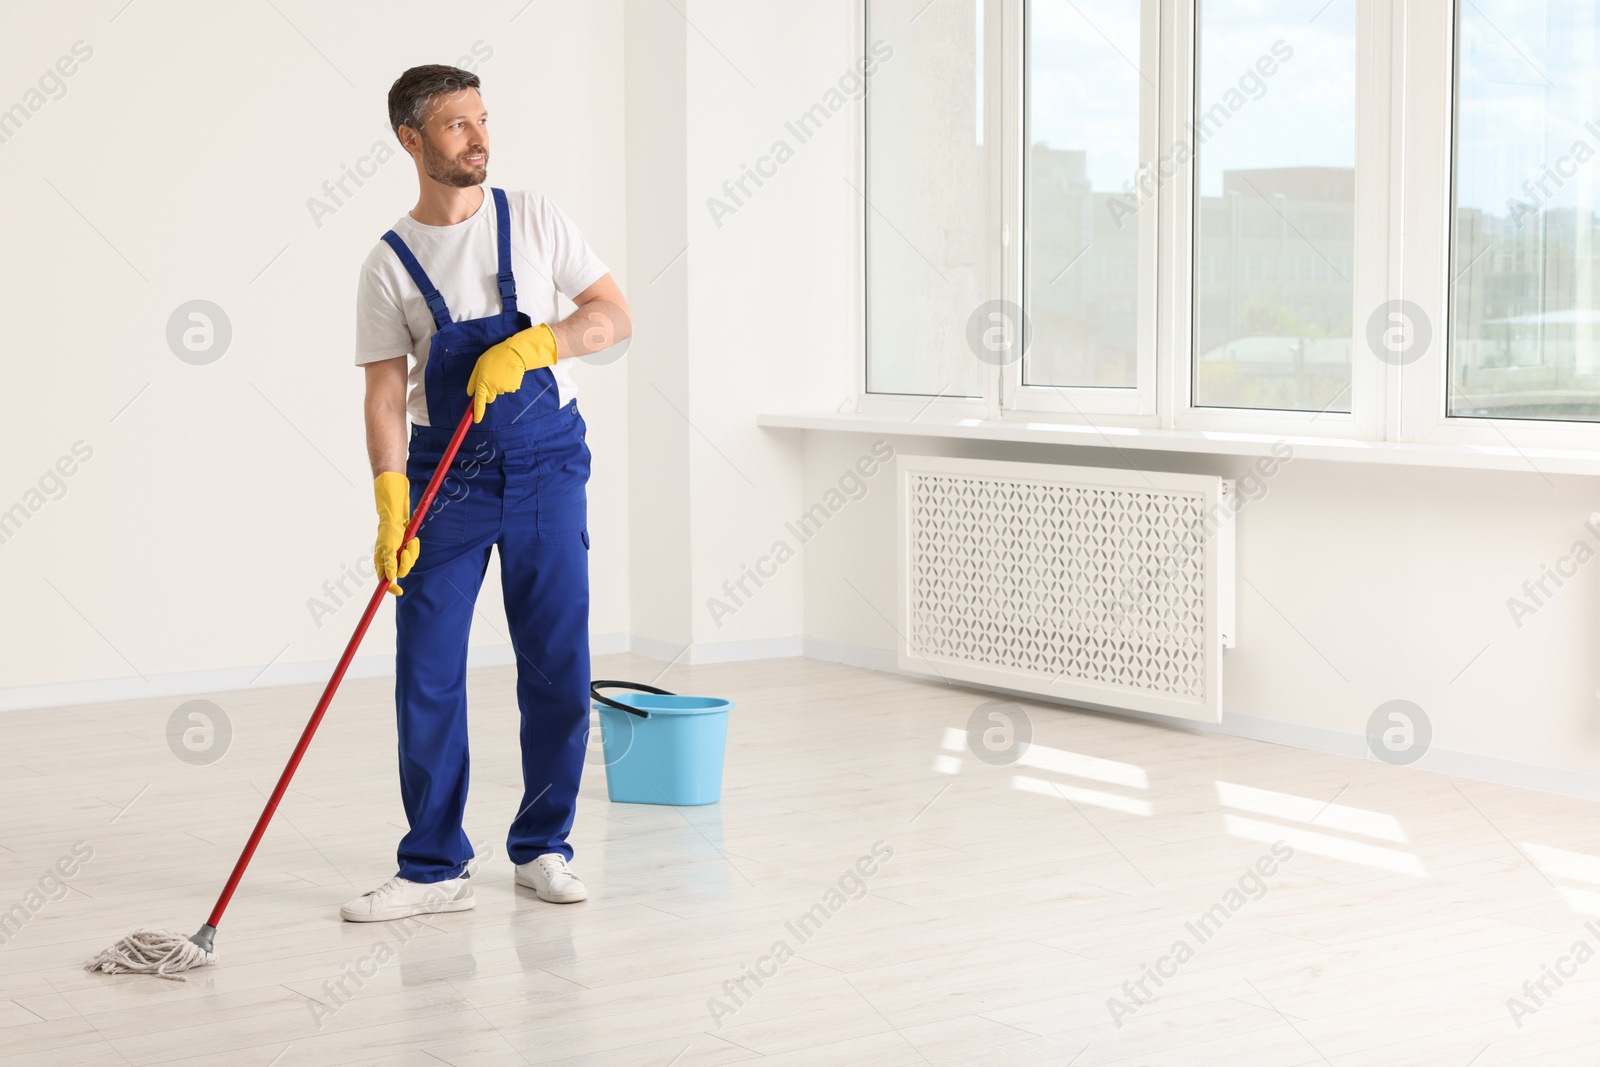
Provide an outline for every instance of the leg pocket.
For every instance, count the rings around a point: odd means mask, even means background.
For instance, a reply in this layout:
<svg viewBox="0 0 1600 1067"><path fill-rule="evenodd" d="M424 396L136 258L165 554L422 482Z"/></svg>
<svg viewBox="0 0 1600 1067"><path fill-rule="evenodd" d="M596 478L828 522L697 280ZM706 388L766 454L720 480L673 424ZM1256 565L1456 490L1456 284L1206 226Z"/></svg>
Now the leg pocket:
<svg viewBox="0 0 1600 1067"><path fill-rule="evenodd" d="M586 484L589 478L590 454L587 446L580 436L572 433L540 446L537 462L538 533L543 538L566 532L584 530L587 524L587 505Z"/></svg>
<svg viewBox="0 0 1600 1067"><path fill-rule="evenodd" d="M592 455L583 436L579 434L571 438L552 455L552 460L557 466L560 475L570 482L586 484L590 476Z"/></svg>

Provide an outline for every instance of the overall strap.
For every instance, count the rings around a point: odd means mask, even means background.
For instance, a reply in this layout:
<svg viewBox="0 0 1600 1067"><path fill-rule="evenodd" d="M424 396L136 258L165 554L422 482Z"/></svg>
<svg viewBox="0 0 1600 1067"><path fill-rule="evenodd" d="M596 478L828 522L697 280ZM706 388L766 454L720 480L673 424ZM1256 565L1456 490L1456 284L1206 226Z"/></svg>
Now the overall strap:
<svg viewBox="0 0 1600 1067"><path fill-rule="evenodd" d="M511 262L510 220L506 193L501 189L495 187L492 191L495 203L497 227L498 271L497 278L503 313L513 313L517 311L517 296Z"/></svg>
<svg viewBox="0 0 1600 1067"><path fill-rule="evenodd" d="M392 229L381 237L393 250L421 292L433 316L437 330L442 330L452 322L446 303L406 244Z"/></svg>

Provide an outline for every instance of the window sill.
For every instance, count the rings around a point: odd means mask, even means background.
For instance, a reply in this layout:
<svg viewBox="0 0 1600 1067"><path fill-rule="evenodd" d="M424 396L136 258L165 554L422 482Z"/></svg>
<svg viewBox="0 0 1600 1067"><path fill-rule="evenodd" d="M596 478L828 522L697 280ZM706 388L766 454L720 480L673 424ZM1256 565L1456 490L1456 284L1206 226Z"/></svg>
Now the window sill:
<svg viewBox="0 0 1600 1067"><path fill-rule="evenodd" d="M1163 451L1252 457L1271 454L1273 444L1288 443L1297 458L1334 461L1510 471L1544 474L1600 475L1600 451L1530 447L1378 441L1287 434L1151 429L1030 421L850 413L764 412L756 417L761 427L1106 448L1121 450Z"/></svg>

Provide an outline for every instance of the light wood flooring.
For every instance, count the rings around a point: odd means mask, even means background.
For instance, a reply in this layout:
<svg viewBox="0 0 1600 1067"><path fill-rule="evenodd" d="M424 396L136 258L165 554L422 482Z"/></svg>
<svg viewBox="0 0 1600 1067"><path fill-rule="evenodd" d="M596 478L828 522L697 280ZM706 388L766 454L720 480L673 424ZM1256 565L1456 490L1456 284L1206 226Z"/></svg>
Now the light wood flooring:
<svg viewBox="0 0 1600 1067"><path fill-rule="evenodd" d="M690 1065L1404 1065L1596 1064L1600 1058L1600 831L1595 804L1559 796L1030 703L1033 744L1019 764L988 765L966 748L968 719L992 694L803 659L684 668L633 655L597 658L594 673L734 699L722 802L699 809L609 804L598 756L586 776L571 844L592 896L581 905L550 905L513 885L503 835L520 797L511 668L472 671L473 788L466 826L483 854L474 909L405 928L340 922L338 904L390 877L403 819L395 773L391 680L347 682L221 926L218 963L181 982L86 973L80 963L136 925L192 931L201 923L313 704L318 685L211 694L233 726L228 754L212 765L189 765L168 748L173 698L0 714L0 913L44 883L54 894L0 945L0 1064L461 1067L521 1064ZM828 895L879 841L889 850L856 896ZM46 875L78 843L93 854L60 889ZM797 920L816 905L827 919L802 940Z"/></svg>

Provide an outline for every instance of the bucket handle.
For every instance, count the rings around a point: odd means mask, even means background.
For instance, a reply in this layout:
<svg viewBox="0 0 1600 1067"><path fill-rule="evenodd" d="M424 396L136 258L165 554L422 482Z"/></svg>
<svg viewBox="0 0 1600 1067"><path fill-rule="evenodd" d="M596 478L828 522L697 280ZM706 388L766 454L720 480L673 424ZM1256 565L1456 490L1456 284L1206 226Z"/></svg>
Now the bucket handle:
<svg viewBox="0 0 1600 1067"><path fill-rule="evenodd" d="M601 704L643 718L649 718L649 713L608 698L600 694L598 690L603 687L624 688L659 695L677 695L646 684L615 680L597 680L591 682L591 698Z"/></svg>

